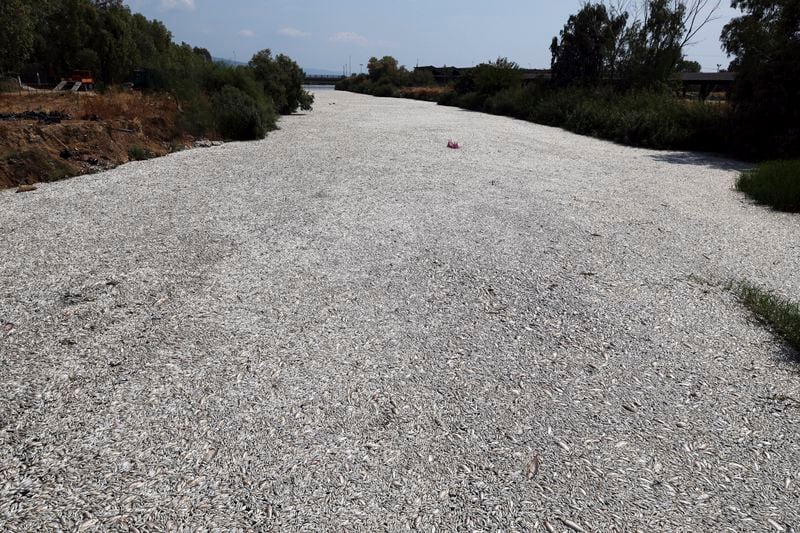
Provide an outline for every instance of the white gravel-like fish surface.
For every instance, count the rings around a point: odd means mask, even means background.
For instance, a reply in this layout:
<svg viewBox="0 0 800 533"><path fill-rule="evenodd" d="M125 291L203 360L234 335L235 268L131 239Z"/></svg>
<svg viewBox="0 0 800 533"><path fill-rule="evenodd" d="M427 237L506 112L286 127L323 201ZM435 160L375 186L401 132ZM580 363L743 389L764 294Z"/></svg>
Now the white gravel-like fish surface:
<svg viewBox="0 0 800 533"><path fill-rule="evenodd" d="M669 531L800 531L800 376L795 355L739 303L727 284L742 279L800 301L800 217L756 206L732 188L742 164L701 154L634 149L520 121L417 102L322 91L312 113L283 118L280 129L263 141L187 151L41 187L33 193L0 192L0 531ZM448 139L459 140L460 150L446 149Z"/></svg>

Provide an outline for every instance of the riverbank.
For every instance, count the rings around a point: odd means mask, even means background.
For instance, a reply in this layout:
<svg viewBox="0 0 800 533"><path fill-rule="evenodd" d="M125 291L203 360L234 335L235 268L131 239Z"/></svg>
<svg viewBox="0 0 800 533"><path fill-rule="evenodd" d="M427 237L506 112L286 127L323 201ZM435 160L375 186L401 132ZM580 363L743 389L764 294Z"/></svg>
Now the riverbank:
<svg viewBox="0 0 800 533"><path fill-rule="evenodd" d="M148 96L133 92L120 92L107 94L34 92L34 93L0 93L0 187L13 187L57 180L78 175L104 171L131 160L164 155L193 145L194 138L181 132L178 117L178 109L174 99L165 94Z"/></svg>

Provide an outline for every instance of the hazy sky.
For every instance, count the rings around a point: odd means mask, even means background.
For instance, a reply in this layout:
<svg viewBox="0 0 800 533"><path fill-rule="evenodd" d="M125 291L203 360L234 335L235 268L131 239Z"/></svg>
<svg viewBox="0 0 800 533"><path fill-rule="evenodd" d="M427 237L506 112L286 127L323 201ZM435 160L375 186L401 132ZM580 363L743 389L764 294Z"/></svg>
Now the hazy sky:
<svg viewBox="0 0 800 533"><path fill-rule="evenodd" d="M172 32L176 40L207 48L217 57L247 61L256 51L265 48L292 56L303 68L318 68L339 71L352 58L352 70L357 73L370 56L392 55L409 67L428 64L466 66L505 55L524 67L547 68L550 63L549 47L552 37L558 33L570 15L579 9L580 0L311 0L126 0L133 10L163 21ZM720 48L719 37L722 26L737 12L729 7L729 0L724 0L718 20L708 26L687 51L688 58L700 61L705 70L716 70L717 63L727 66L729 61Z"/></svg>

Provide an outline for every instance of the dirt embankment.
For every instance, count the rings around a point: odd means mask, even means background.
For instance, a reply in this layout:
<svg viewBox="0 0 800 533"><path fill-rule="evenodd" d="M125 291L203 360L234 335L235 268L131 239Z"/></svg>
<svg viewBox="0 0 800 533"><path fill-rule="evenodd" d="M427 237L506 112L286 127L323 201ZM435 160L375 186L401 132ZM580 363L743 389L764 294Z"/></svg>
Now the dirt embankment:
<svg viewBox="0 0 800 533"><path fill-rule="evenodd" d="M50 93L0 94L0 188L57 180L73 176L105 170L135 158L162 155L188 146L193 139L181 134L178 124L178 110L174 100L164 95L153 96L126 92L102 95L87 93L76 94Z"/></svg>

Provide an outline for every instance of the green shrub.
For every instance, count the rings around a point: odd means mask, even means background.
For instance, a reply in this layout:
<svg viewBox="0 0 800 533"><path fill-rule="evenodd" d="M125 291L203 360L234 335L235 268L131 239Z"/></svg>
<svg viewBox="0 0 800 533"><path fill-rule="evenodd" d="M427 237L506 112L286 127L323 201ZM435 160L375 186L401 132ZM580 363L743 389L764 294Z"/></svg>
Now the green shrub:
<svg viewBox="0 0 800 533"><path fill-rule="evenodd" d="M271 50L265 49L255 54L248 65L256 80L263 85L264 90L271 99L278 113L287 115L295 112L299 109L304 110L311 110L314 99L313 95L304 90L302 85L305 75L297 63L287 56L280 54L273 59Z"/></svg>
<svg viewBox="0 0 800 533"><path fill-rule="evenodd" d="M155 154L149 150L145 148L136 145L129 148L128 152L128 156L130 161L141 161L151 159L155 157Z"/></svg>
<svg viewBox="0 0 800 533"><path fill-rule="evenodd" d="M687 102L677 99L668 91L637 91L621 92L609 87L588 88L584 87L559 88L542 83L532 83L523 87L506 88L486 97L475 91L460 94L456 92L443 94L438 101L440 105L454 106L527 120L625 144L660 149L685 149L689 150L724 151L728 149L730 118L726 107L698 102Z"/></svg>
<svg viewBox="0 0 800 533"><path fill-rule="evenodd" d="M412 87L433 87L437 86L437 83L433 73L427 70L422 70L416 69L410 73L408 77L408 85Z"/></svg>
<svg viewBox="0 0 800 533"><path fill-rule="evenodd" d="M176 136L185 131L196 137L205 137L215 131L215 118L211 100L206 94L200 94L190 100L186 101L182 104L182 110L179 116L178 127L174 134Z"/></svg>
<svg viewBox="0 0 800 533"><path fill-rule="evenodd" d="M589 135L629 145L661 149L685 149L719 151L724 149L726 115L723 109L700 103L689 103L676 99L669 92L649 91L617 92L610 88L570 88L562 89L542 87L499 93L487 101L487 105L494 106L490 111L526 119L539 123L563 128L579 134Z"/></svg>
<svg viewBox="0 0 800 533"><path fill-rule="evenodd" d="M378 82L380 83L375 84L371 92L372 95L378 97L396 97L400 96L399 88L394 85L390 83Z"/></svg>
<svg viewBox="0 0 800 533"><path fill-rule="evenodd" d="M487 98L484 104L485 111L493 114L509 116L520 119L529 119L533 111L533 105L535 101L527 88L518 87L516 88L505 89Z"/></svg>
<svg viewBox="0 0 800 533"><path fill-rule="evenodd" d="M338 81L335 87L336 90L353 92L361 94L366 94L378 97L401 97L402 95L399 86L393 83L390 79L385 77L376 82L372 80L366 75L357 75Z"/></svg>
<svg viewBox="0 0 800 533"><path fill-rule="evenodd" d="M474 92L469 92L465 94L458 95L455 101L455 105L462 108L474 111L483 111L487 96Z"/></svg>
<svg viewBox="0 0 800 533"><path fill-rule="evenodd" d="M447 92L441 95L438 101L438 104L444 106L457 107L458 103L459 95L454 91L450 91L452 92Z"/></svg>
<svg viewBox="0 0 800 533"><path fill-rule="evenodd" d="M269 128L270 118L269 110L247 94L233 86L225 85L220 92L213 97L213 107L217 129L224 138L235 140L255 140L264 138Z"/></svg>
<svg viewBox="0 0 800 533"><path fill-rule="evenodd" d="M358 93L363 93L367 92L365 88L372 85L367 75L362 74L362 75L348 77L339 81L335 85L335 90L342 91L346 91Z"/></svg>
<svg viewBox="0 0 800 533"><path fill-rule="evenodd" d="M483 95L492 95L507 89L512 89L520 86L522 82L522 73L517 64L505 58L498 58L496 61L478 65L466 74L474 80L474 91Z"/></svg>
<svg viewBox="0 0 800 533"><path fill-rule="evenodd" d="M743 192L758 202L771 206L778 210L793 212L800 212L800 160L787 160L785 161L772 161L764 163L754 170L742 174L737 181L736 185L737 189Z"/></svg>

